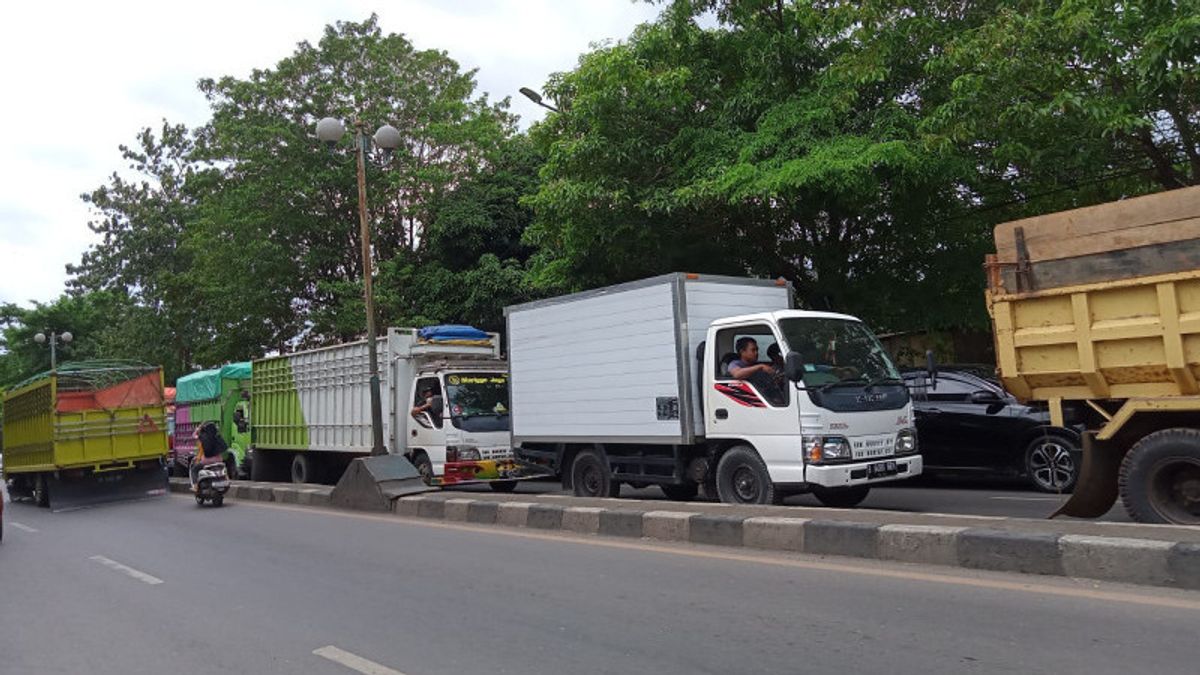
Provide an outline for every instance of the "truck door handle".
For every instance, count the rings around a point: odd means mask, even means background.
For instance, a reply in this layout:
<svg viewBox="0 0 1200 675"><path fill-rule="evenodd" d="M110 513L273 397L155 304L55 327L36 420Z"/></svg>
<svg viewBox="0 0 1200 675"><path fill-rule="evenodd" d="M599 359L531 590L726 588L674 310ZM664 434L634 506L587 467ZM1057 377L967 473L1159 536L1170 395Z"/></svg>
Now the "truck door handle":
<svg viewBox="0 0 1200 675"><path fill-rule="evenodd" d="M715 409L715 415L716 419L723 420L728 419L728 411L725 409Z"/></svg>

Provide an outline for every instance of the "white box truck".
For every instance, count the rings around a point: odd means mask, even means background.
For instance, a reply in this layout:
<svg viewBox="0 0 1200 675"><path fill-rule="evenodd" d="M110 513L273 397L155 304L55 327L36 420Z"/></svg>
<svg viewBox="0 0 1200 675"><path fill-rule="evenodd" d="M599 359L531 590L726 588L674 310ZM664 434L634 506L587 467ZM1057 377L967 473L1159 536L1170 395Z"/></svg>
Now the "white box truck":
<svg viewBox="0 0 1200 675"><path fill-rule="evenodd" d="M865 499L870 485L919 475L922 469L909 394L888 354L861 320L842 314L792 310L792 290L788 282L684 274L673 274L507 308L513 443L518 460L542 465L561 476L565 487L580 496L617 496L622 482L638 487L656 483L670 499L693 499L701 488L729 503L775 503L788 494L811 490L826 505L853 506Z"/></svg>
<svg viewBox="0 0 1200 675"><path fill-rule="evenodd" d="M510 491L516 486L509 432L507 367L500 354L499 335L481 333L473 339L424 339L418 328L389 329L377 342L385 441L390 453L405 455L431 484L444 485L486 481L497 491ZM363 341L269 357L254 362L252 385L253 405L251 471L254 480L290 480L297 483L337 481L352 459L370 454L372 442L367 341ZM415 410L427 402L432 403L427 410Z"/></svg>

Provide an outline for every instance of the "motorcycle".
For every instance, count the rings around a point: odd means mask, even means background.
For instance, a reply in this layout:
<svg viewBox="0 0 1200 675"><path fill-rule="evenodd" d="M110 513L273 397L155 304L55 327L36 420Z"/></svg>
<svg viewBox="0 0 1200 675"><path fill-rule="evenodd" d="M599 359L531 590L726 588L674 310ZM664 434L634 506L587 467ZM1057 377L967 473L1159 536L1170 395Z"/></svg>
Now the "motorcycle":
<svg viewBox="0 0 1200 675"><path fill-rule="evenodd" d="M194 485L196 503L201 506L210 503L215 507L222 507L224 496L231 486L224 461L217 459L201 465L196 475L196 481Z"/></svg>

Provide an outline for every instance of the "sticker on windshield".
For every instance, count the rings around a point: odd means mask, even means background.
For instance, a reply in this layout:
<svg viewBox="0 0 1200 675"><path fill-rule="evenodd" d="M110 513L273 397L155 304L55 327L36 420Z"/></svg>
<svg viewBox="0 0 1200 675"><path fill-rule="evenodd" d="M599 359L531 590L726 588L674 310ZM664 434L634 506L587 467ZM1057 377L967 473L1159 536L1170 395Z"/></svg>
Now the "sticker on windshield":
<svg viewBox="0 0 1200 675"><path fill-rule="evenodd" d="M450 375L448 378L448 383L451 385L456 385L460 384L460 380L459 376L455 375Z"/></svg>
<svg viewBox="0 0 1200 675"><path fill-rule="evenodd" d="M506 376L464 376L452 375L447 378L449 385L479 385L483 384L502 385L507 385L507 380Z"/></svg>

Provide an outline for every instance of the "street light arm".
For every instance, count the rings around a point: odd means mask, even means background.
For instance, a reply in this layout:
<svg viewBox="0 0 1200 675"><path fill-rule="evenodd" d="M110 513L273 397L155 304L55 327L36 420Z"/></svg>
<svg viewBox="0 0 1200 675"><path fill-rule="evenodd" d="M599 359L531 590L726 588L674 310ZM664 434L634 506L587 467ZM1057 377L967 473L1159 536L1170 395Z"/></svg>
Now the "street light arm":
<svg viewBox="0 0 1200 675"><path fill-rule="evenodd" d="M538 105L554 112L561 112L559 109L544 102L542 95L535 91L527 87L522 87L518 89L520 93L533 102Z"/></svg>

